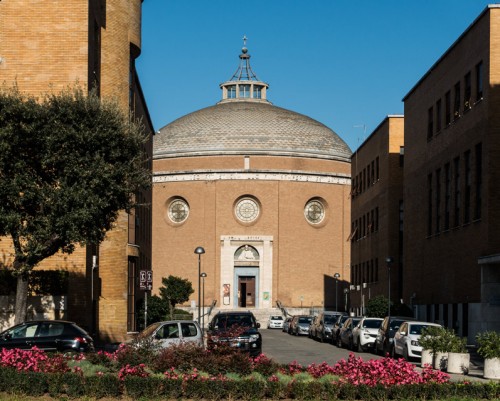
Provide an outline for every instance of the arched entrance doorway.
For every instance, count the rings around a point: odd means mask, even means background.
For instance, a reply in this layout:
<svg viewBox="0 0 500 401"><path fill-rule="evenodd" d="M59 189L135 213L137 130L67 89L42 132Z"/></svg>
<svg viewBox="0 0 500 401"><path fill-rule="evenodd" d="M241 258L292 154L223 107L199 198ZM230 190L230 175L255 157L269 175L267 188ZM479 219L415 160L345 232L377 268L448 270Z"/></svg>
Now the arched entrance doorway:
<svg viewBox="0 0 500 401"><path fill-rule="evenodd" d="M246 244L236 249L234 256L235 285L237 289L236 298L234 301L235 305L242 308L252 308L258 306L258 288L259 278L260 256L258 251L250 245Z"/></svg>

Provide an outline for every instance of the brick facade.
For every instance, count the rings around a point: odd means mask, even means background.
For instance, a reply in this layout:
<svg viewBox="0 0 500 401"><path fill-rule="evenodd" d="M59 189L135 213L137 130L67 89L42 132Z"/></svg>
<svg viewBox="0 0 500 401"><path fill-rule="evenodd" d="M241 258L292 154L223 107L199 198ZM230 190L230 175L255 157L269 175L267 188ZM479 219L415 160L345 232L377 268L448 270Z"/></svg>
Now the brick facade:
<svg viewBox="0 0 500 401"><path fill-rule="evenodd" d="M39 96L52 91L57 92L69 86L79 85L85 88L96 88L102 97L118 101L125 111L131 110L137 117L143 117L148 132L152 133L152 126L134 67L134 60L140 54L141 38L141 0L69 0L62 2L48 2L41 0L2 0L0 4L0 79L8 86L16 84L21 91ZM72 271L66 317L80 324L102 340L111 341L121 341L127 338L127 331L135 330L134 308L137 298L143 296L137 291L134 279L137 270L151 268L151 213L148 205L151 201L151 192L136 195L144 205L131 216L121 213L112 231L108 233L107 238L98 248L79 248L71 255L57 255L42 262L37 269L60 269ZM9 267L11 250L8 239L3 238L0 245L3 264ZM93 255L97 256L98 267L94 272L94 285L95 301L91 299L91 283ZM150 140L145 146L147 155L152 154L152 145Z"/></svg>

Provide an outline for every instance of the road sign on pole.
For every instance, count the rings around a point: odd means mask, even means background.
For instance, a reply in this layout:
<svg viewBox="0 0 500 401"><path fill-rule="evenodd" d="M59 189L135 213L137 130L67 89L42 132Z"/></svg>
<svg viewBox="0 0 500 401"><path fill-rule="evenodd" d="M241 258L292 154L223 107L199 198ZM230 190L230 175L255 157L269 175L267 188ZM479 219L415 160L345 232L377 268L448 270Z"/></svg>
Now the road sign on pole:
<svg viewBox="0 0 500 401"><path fill-rule="evenodd" d="M139 275L140 281L139 279L140 289L142 290L146 290L150 291L152 290L153 272L150 270L140 270Z"/></svg>

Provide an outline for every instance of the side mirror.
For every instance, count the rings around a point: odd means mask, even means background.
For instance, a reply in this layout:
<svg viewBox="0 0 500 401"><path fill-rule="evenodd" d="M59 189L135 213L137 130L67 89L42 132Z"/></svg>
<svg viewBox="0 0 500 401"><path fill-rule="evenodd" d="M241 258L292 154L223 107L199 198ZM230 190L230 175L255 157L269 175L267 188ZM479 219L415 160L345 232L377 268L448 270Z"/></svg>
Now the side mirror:
<svg viewBox="0 0 500 401"><path fill-rule="evenodd" d="M260 323L257 322L256 325L257 328L260 328L261 327Z"/></svg>

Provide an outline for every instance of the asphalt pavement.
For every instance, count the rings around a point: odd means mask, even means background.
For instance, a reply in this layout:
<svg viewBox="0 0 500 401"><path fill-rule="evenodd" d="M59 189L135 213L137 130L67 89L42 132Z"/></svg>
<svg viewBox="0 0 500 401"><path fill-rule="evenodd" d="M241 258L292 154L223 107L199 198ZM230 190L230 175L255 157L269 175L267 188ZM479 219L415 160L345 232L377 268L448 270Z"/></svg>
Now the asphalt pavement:
<svg viewBox="0 0 500 401"><path fill-rule="evenodd" d="M281 329L260 329L263 339L263 353L270 358L279 363L286 364L293 362L297 362L303 366L307 366L314 363L319 364L323 362L333 365L341 359L347 359L349 355L352 351L345 349L341 349L329 343L321 343L305 336L294 336L281 331ZM459 374L450 374L452 381L490 381L483 378L483 360L472 350L469 373L465 375ZM383 358L370 352L364 353L355 352L356 356L359 356L366 360ZM420 369L418 361L416 363L417 369Z"/></svg>

